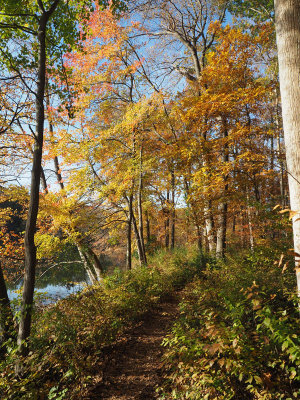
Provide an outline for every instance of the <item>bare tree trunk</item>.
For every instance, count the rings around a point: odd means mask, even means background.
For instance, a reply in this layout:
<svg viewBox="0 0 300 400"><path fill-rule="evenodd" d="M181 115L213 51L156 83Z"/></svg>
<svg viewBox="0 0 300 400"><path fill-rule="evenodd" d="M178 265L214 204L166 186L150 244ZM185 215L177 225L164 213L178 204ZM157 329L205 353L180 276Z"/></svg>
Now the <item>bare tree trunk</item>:
<svg viewBox="0 0 300 400"><path fill-rule="evenodd" d="M88 258L84 250L81 245L77 244L77 248L81 259L84 267L87 273L92 285L96 284L97 280L93 272L90 267Z"/></svg>
<svg viewBox="0 0 300 400"><path fill-rule="evenodd" d="M58 158L56 155L54 158L55 173L57 178L58 185L59 184L61 189L63 190L64 188L64 184L62 178L61 172L60 171ZM51 125L52 127L52 124Z"/></svg>
<svg viewBox="0 0 300 400"><path fill-rule="evenodd" d="M169 209L169 199L170 201L169 191L167 191L166 200L166 213L167 217L165 223L165 248L167 249L169 248L170 238L170 232L169 225L170 227Z"/></svg>
<svg viewBox="0 0 300 400"><path fill-rule="evenodd" d="M300 4L299 0L275 0L275 20L278 52L280 84L285 145L291 209L296 213L293 217L293 226L294 248L296 255L295 259L298 294L300 297L300 220L299 216L300 210L300 116L299 112L300 96Z"/></svg>
<svg viewBox="0 0 300 400"><path fill-rule="evenodd" d="M201 253L202 249L202 238L201 229L199 225L197 224L196 223L197 239L197 243L198 249Z"/></svg>
<svg viewBox="0 0 300 400"><path fill-rule="evenodd" d="M249 230L249 234L250 248L252 252L254 249L254 243L253 228L252 215L250 206L249 193L248 186L246 189L247 211L248 223Z"/></svg>
<svg viewBox="0 0 300 400"><path fill-rule="evenodd" d="M227 220L227 209L228 207L226 202L222 202L218 207L219 214L218 223L217 235L216 252L216 257L219 258L223 258L225 254L226 242Z"/></svg>
<svg viewBox="0 0 300 400"><path fill-rule="evenodd" d="M228 190L228 174L224 174L223 179L224 185L223 198L221 202L218 207L219 214L218 223L217 235L216 254L216 258L223 258L225 254L226 243L227 221L227 213L228 207L226 199L227 194ZM228 164L229 158L229 152L227 139L228 135L227 123L226 118L222 118L223 126L223 139L225 140L222 153L222 161L225 167L227 162Z"/></svg>
<svg viewBox="0 0 300 400"><path fill-rule="evenodd" d="M87 247L85 251L92 266L95 272L96 277L98 282L99 282L103 279L104 269L101 263L99 258L95 253L90 247Z"/></svg>
<svg viewBox="0 0 300 400"><path fill-rule="evenodd" d="M209 252L214 255L216 251L216 245L214 233L214 226L213 219L211 213L211 200L210 200L206 202L204 209L205 226L206 230L206 237L207 239Z"/></svg>
<svg viewBox="0 0 300 400"><path fill-rule="evenodd" d="M170 248L173 249L174 249L175 245L175 226L176 218L175 199L175 175L174 168L173 166L171 173L171 218L171 237Z"/></svg>
<svg viewBox="0 0 300 400"><path fill-rule="evenodd" d="M143 251L138 229L134 212L132 212L132 216L133 226L135 234L137 247L140 264L141 265L146 264L146 261L144 257Z"/></svg>
<svg viewBox="0 0 300 400"><path fill-rule="evenodd" d="M25 269L22 304L17 343L18 343L20 354L25 356L28 352L28 346L24 345L30 334L33 298L35 283L36 253L36 247L34 241L39 203L39 192L41 172L42 153L44 128L44 105L46 62L46 27L49 16L44 12L41 17L39 23L38 37L39 47L38 76L36 99L36 133L33 156L33 162L31 174L31 182L29 208L25 231ZM20 365L16 365L16 373L20 372Z"/></svg>
<svg viewBox="0 0 300 400"><path fill-rule="evenodd" d="M62 190L64 189L64 184L63 182L59 164L58 157L56 156L55 155L53 160L54 162L55 173L57 181L57 182ZM49 118L49 130L51 138L53 138L54 134L54 130L52 121ZM46 104L48 108L50 105L50 97L48 91L48 81L46 81L46 88L47 92L46 99Z"/></svg>
<svg viewBox="0 0 300 400"><path fill-rule="evenodd" d="M149 214L147 210L146 212L146 224L147 240L147 244L149 245L151 241L151 237L150 224Z"/></svg>
<svg viewBox="0 0 300 400"><path fill-rule="evenodd" d="M43 168L41 170L41 183L45 194L48 194L48 190L45 174Z"/></svg>
<svg viewBox="0 0 300 400"><path fill-rule="evenodd" d="M129 208L128 212L127 231L127 245L126 264L127 270L131 270L132 268L132 216L133 212L132 207L133 195L131 194L129 198L129 202L128 207Z"/></svg>
<svg viewBox="0 0 300 400"><path fill-rule="evenodd" d="M139 234L140 240L143 256L143 260L146 265L147 261L145 249L144 235L143 228L143 217L142 202L143 182L143 148L141 144L140 151L140 167L139 176L138 197L138 207L139 227Z"/></svg>
<svg viewBox="0 0 300 400"><path fill-rule="evenodd" d="M45 118L44 113L45 82L46 72L46 32L47 22L58 6L59 0L54 0L48 11L44 10L43 6L39 6L42 13L40 17L37 37L38 43L38 70L36 100L35 106L36 108L36 132L33 156L33 161L31 175L31 182L29 207L25 231L25 237L24 241L25 251L25 269L23 291L20 319L17 342L19 347L19 354L26 355L29 349L25 342L30 335L33 299L35 283L36 253L36 247L34 241L39 203L39 193L41 170L44 129L44 122ZM19 361L16 366L16 374L22 373L22 367Z"/></svg>

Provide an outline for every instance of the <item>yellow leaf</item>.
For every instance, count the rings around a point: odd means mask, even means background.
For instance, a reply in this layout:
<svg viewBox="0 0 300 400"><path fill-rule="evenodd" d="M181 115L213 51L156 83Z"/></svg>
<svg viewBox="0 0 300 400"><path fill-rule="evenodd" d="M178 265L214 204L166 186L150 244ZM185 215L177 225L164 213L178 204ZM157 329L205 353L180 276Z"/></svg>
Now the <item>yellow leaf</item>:
<svg viewBox="0 0 300 400"><path fill-rule="evenodd" d="M289 212L291 212L291 210L289 209L282 209L284 210L280 210L279 213L281 214Z"/></svg>

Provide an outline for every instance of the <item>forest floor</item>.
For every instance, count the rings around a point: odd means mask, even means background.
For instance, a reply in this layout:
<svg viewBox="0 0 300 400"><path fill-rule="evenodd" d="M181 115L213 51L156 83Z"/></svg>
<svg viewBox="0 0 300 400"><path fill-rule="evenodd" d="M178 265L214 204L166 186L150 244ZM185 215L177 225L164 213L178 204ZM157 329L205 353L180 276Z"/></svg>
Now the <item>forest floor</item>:
<svg viewBox="0 0 300 400"><path fill-rule="evenodd" d="M170 331L172 325L178 315L178 297L173 297L159 304L149 312L144 315L138 324L127 330L115 343L104 350L103 361L98 367L99 368L93 377L94 385L89 391L83 400L149 400L157 398L156 389L163 381L163 372L162 357L164 350L161 344L163 339Z"/></svg>

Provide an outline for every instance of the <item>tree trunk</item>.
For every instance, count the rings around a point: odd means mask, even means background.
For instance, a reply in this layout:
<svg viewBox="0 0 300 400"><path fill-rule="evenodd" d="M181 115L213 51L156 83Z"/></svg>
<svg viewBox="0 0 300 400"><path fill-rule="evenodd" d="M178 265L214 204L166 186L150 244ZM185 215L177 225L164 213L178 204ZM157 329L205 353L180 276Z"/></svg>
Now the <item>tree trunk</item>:
<svg viewBox="0 0 300 400"><path fill-rule="evenodd" d="M167 205L166 209L166 213L167 217L165 223L165 248L167 249L169 248L170 236L169 228L170 224L169 211L169 191L167 191L166 200L166 205Z"/></svg>
<svg viewBox="0 0 300 400"><path fill-rule="evenodd" d="M91 248L87 247L86 249L86 253L90 262L90 263L93 268L98 282L99 282L103 279L104 269L101 263L99 258Z"/></svg>
<svg viewBox="0 0 300 400"><path fill-rule="evenodd" d="M248 186L246 189L247 211L248 223L249 230L249 234L250 248L252 252L254 249L254 243L253 228L252 215L250 206L249 193Z"/></svg>
<svg viewBox="0 0 300 400"><path fill-rule="evenodd" d="M139 234L141 246L143 257L143 261L146 265L147 264L147 260L146 255L144 238L143 225L143 217L142 202L143 182L143 148L141 144L140 153L140 167L139 176L138 197L138 207L139 227Z"/></svg>
<svg viewBox="0 0 300 400"><path fill-rule="evenodd" d="M16 335L14 323L13 314L10 305L10 301L7 292L6 284L5 282L1 265L0 266L0 346L1 348L4 342L11 338L15 340L16 339Z"/></svg>
<svg viewBox="0 0 300 400"><path fill-rule="evenodd" d="M282 159L281 160L281 155L282 151L281 150L281 146L279 133L278 131L277 144L277 149L279 160L280 169L279 173L279 177L280 195L281 205L283 209L286 208L287 204L286 203L286 195L285 180L284 163Z"/></svg>
<svg viewBox="0 0 300 400"><path fill-rule="evenodd" d="M175 245L175 226L176 218L175 199L175 176L174 167L171 172L171 208L172 206L171 213L171 237L170 248L173 249L174 249Z"/></svg>
<svg viewBox="0 0 300 400"><path fill-rule="evenodd" d="M133 212L132 207L133 195L131 194L129 198L129 202L128 207L129 208L128 212L127 231L127 245L126 264L127 270L131 270L132 268L132 216Z"/></svg>
<svg viewBox="0 0 300 400"><path fill-rule="evenodd" d="M227 209L228 207L226 202L222 202L218 207L219 214L218 223L217 235L216 252L216 257L219 258L223 258L225 254L226 242L227 220Z"/></svg>
<svg viewBox="0 0 300 400"><path fill-rule="evenodd" d="M78 244L76 245L81 259L84 267L87 273L92 285L96 284L97 282L97 281L96 277L91 269L89 264L89 260L82 246Z"/></svg>
<svg viewBox="0 0 300 400"><path fill-rule="evenodd" d="M149 214L147 210L146 213L146 226L147 238L147 242L148 246L149 246L151 242L151 238L150 223Z"/></svg>
<svg viewBox="0 0 300 400"><path fill-rule="evenodd" d="M197 239L197 243L198 249L201 253L202 251L202 238L201 229L199 225L197 224L196 223Z"/></svg>
<svg viewBox="0 0 300 400"><path fill-rule="evenodd" d="M39 203L39 192L41 172L42 151L43 145L44 121L44 104L45 84L46 62L46 27L48 15L43 12L39 25L38 39L39 45L38 77L36 99L36 133L33 157L33 162L31 174L31 182L29 208L25 231L25 270L22 302L18 336L17 340L21 355L28 353L28 347L24 344L30 334L33 298L35 283L36 253L36 247L34 241ZM19 368L16 368L18 374Z"/></svg>
<svg viewBox="0 0 300 400"><path fill-rule="evenodd" d="M47 183L43 167L41 170L41 183L45 194L48 194L48 190Z"/></svg>
<svg viewBox="0 0 300 400"><path fill-rule="evenodd" d="M218 207L219 215L218 227L217 232L216 257L219 258L223 258L225 254L226 243L227 221L227 209L228 211L227 198L226 200L228 189L228 174L223 174L224 189L222 196L223 198L221 202ZM225 167L229 160L229 152L227 139L228 135L227 123L226 118L222 118L223 126L223 137L224 141L222 154L221 159L222 157L223 166Z"/></svg>
<svg viewBox="0 0 300 400"><path fill-rule="evenodd" d="M190 186L186 177L185 176L184 181L186 191L187 201L187 206L191 208L192 215L193 217L193 221L196 228L197 234L197 242L198 248L200 252L204 249L202 249L202 244L203 228L201 228L199 221L199 219L197 215L195 203L192 199L189 199L190 190Z"/></svg>
<svg viewBox="0 0 300 400"><path fill-rule="evenodd" d="M60 170L58 158L56 155L54 158L55 173L57 178L57 181L59 185L62 190L64 189L64 184L62 178L62 176ZM52 127L52 124L51 125Z"/></svg>
<svg viewBox="0 0 300 400"><path fill-rule="evenodd" d="M293 217L294 252L298 254L295 258L298 293L300 297L300 220L299 216L300 210L300 116L299 112L300 96L300 4L299 0L275 0L275 19L278 53L280 86L282 105L282 111L288 178L291 210L297 212Z"/></svg>
<svg viewBox="0 0 300 400"><path fill-rule="evenodd" d="M136 221L136 219L133 211L132 214L132 218L133 226L135 234L137 247L139 257L140 265L146 264L146 260L145 260L142 246Z"/></svg>
<svg viewBox="0 0 300 400"><path fill-rule="evenodd" d="M54 156L54 160L53 158L54 163L55 173L57 181L57 182L62 190L64 189L64 185L61 174L60 169L58 158L57 156ZM52 121L48 118L49 122L49 130L51 139L53 139L54 134L54 130ZM50 96L48 90L48 80L46 83L47 96L46 94L46 103L47 107L50 107Z"/></svg>
<svg viewBox="0 0 300 400"><path fill-rule="evenodd" d="M277 88L275 92L276 106L275 118L276 134L276 146L278 162L280 167L279 172L279 176L280 194L281 204L282 208L286 208L287 204L286 203L286 195L285 178L284 180L285 174L285 169L284 162L282 158L281 137L281 133L280 135L281 129L280 130L281 127L279 121L279 100L280 102L279 95Z"/></svg>
<svg viewBox="0 0 300 400"><path fill-rule="evenodd" d="M216 251L216 245L214 233L214 226L213 219L211 213L211 200L210 200L205 204L204 211L205 224L206 232L206 237L207 239L209 252L214 255Z"/></svg>

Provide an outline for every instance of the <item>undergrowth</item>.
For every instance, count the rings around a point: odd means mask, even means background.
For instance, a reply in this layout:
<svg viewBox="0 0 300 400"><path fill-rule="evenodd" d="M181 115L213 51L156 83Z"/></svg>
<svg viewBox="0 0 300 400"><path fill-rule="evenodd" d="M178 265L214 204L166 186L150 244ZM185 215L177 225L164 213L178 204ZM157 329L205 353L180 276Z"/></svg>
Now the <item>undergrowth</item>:
<svg viewBox="0 0 300 400"><path fill-rule="evenodd" d="M25 378L19 380L15 378L14 367L16 359L16 348L11 347L10 353L0 366L0 399L7 400L51 399L55 400L70 399L79 399L84 394L87 387L91 384L95 370L101 362L101 355L104 348L114 342L123 330L138 320L142 315L175 290L183 288L193 277L199 274L209 261L207 257L199 255L194 251L179 249L171 253L161 252L152 257L149 267L139 268L125 273L118 270L112 275L105 278L100 285L86 288L83 292L69 297L43 309L37 309L34 317L29 356L23 360Z"/></svg>
<svg viewBox="0 0 300 400"><path fill-rule="evenodd" d="M197 278L185 288L180 310L180 318L175 323L171 334L163 341L166 348L164 359L166 374L166 384L158 390L161 399L222 400L280 400L300 399L300 333L298 304L295 295L295 279L292 263L288 267L276 251L264 249L258 250L250 255L232 258L212 268L206 269L201 278Z"/></svg>

